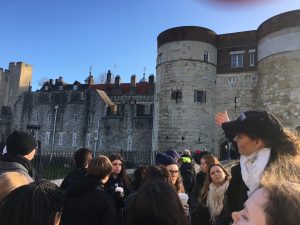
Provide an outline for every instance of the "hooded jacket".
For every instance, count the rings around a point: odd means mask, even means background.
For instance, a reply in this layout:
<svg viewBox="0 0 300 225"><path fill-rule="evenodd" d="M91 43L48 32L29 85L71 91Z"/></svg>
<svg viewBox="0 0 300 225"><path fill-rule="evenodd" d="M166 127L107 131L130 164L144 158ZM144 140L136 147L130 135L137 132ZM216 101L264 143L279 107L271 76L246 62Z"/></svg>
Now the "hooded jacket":
<svg viewBox="0 0 300 225"><path fill-rule="evenodd" d="M62 216L62 221L64 225L117 225L118 223L117 219L117 215L115 205L113 200L104 190L104 186L100 179L94 176L86 176L78 177L78 179L72 179L69 186L66 190L66 194L65 207Z"/></svg>

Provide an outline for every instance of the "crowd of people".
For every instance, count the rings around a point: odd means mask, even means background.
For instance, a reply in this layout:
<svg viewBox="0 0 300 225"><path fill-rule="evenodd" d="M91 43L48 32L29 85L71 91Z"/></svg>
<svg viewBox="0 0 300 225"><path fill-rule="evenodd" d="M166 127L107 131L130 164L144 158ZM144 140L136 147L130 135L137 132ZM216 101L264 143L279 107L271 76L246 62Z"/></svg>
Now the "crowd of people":
<svg viewBox="0 0 300 225"><path fill-rule="evenodd" d="M217 157L206 151L201 152L185 149L181 152L170 150L159 152L156 156L154 165L144 165L137 168L132 176L127 175L125 163L121 155L113 154L108 157L102 155L95 157L90 149L80 148L74 154L75 168L67 175L59 187L50 181L44 180L34 181L35 173L31 161L35 155L36 143L33 137L28 133L16 131L9 136L6 142L6 153L0 158L0 225L75 225L79 224L90 225L221 225L300 225L300 137L285 129L274 115L266 111L248 111L241 114L236 120L230 121L227 111L216 114L216 124L222 128L229 142L235 142L241 158L230 168L224 167Z"/></svg>

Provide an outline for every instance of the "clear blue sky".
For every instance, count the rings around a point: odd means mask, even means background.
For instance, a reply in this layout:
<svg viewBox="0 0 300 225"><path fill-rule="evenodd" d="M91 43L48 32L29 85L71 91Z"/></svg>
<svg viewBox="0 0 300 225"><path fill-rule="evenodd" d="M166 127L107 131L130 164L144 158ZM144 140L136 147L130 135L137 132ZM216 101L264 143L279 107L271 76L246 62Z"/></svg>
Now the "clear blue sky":
<svg viewBox="0 0 300 225"><path fill-rule="evenodd" d="M0 66L7 69L9 62L22 61L31 64L33 68L33 91L38 87L38 81L44 78L57 78L62 75L67 83L72 83L77 80L83 83L88 74L90 66L93 66L93 75L97 77L110 69L116 74L120 74L123 82L129 82L131 74L136 74L140 80L145 66L147 75L155 73L156 51L156 39L159 33L169 28L190 25L206 27L219 34L256 29L265 20L280 13L291 10L300 9L300 0L272 0L262 1L258 0L254 3L228 3L219 3L224 1L204 0L74 0L1 0L0 22L1 26L0 47Z"/></svg>

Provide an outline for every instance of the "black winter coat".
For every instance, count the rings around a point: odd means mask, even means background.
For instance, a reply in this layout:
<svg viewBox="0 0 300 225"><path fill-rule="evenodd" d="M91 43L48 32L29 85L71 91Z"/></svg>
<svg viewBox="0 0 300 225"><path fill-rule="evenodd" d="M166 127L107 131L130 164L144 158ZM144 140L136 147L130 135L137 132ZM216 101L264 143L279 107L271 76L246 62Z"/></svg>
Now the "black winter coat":
<svg viewBox="0 0 300 225"><path fill-rule="evenodd" d="M191 212L195 210L198 206L198 201L199 193L200 193L205 181L206 175L207 174L201 171L200 172L196 174L192 187L192 193L190 194L188 202L190 209Z"/></svg>
<svg viewBox="0 0 300 225"><path fill-rule="evenodd" d="M110 177L106 184L105 185L105 191L114 199L116 206L117 210L119 210L124 207L125 199L129 194L130 191L129 190L125 185L121 177L120 176L116 179L112 177L114 176L110 176ZM122 187L124 191L124 195L122 196L121 197L120 193L115 191L116 187Z"/></svg>
<svg viewBox="0 0 300 225"><path fill-rule="evenodd" d="M85 168L76 168L74 169L66 176L61 184L60 188L63 190L65 190L69 187L70 183L73 179L80 179L80 177L88 175L87 174L87 169Z"/></svg>
<svg viewBox="0 0 300 225"><path fill-rule="evenodd" d="M92 176L84 176L72 181L69 186L66 190L66 198L64 210L62 216L62 224L65 225L117 225L118 223L116 210L115 205L113 200L104 190L103 184L101 182L97 177Z"/></svg>
<svg viewBox="0 0 300 225"><path fill-rule="evenodd" d="M192 211L190 215L191 217L191 225L211 225L210 219L210 215L209 211L207 207L201 203L198 202L197 206L193 212Z"/></svg>

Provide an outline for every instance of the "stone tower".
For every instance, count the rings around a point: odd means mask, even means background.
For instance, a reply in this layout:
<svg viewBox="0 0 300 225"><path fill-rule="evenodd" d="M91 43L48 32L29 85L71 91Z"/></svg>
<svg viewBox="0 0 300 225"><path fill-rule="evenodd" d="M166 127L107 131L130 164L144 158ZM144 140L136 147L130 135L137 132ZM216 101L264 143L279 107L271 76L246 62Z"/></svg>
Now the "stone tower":
<svg viewBox="0 0 300 225"><path fill-rule="evenodd" d="M154 99L155 110L152 143L152 150L164 151L171 148L175 150L183 150L184 148L195 149L212 148L214 129L214 118L215 96L216 74L217 55L216 40L216 34L207 28L189 26L173 28L162 32L158 37L157 65L156 70L157 75L156 80L156 91Z"/></svg>
<svg viewBox="0 0 300 225"><path fill-rule="evenodd" d="M7 136L11 131L11 127L12 117L14 112L13 108L19 96L30 89L31 82L32 78L32 67L26 63L18 62L13 62L9 64L9 69L4 70L0 67L0 140L3 141L7 138Z"/></svg>
<svg viewBox="0 0 300 225"><path fill-rule="evenodd" d="M11 62L9 65L9 69L7 70L0 69L0 78L1 76L0 87L1 87L0 92L1 99L0 102L0 107L4 106L8 106L12 108L18 97L19 96L23 93L29 90L30 86L31 86L32 76L32 67L28 64L21 62Z"/></svg>
<svg viewBox="0 0 300 225"><path fill-rule="evenodd" d="M281 14L273 17L261 24L258 29L257 39L258 57L258 79L257 96L258 108L268 110L275 114L283 123L286 126L294 129L300 126L299 120L300 116L300 33L300 10L296 10Z"/></svg>

